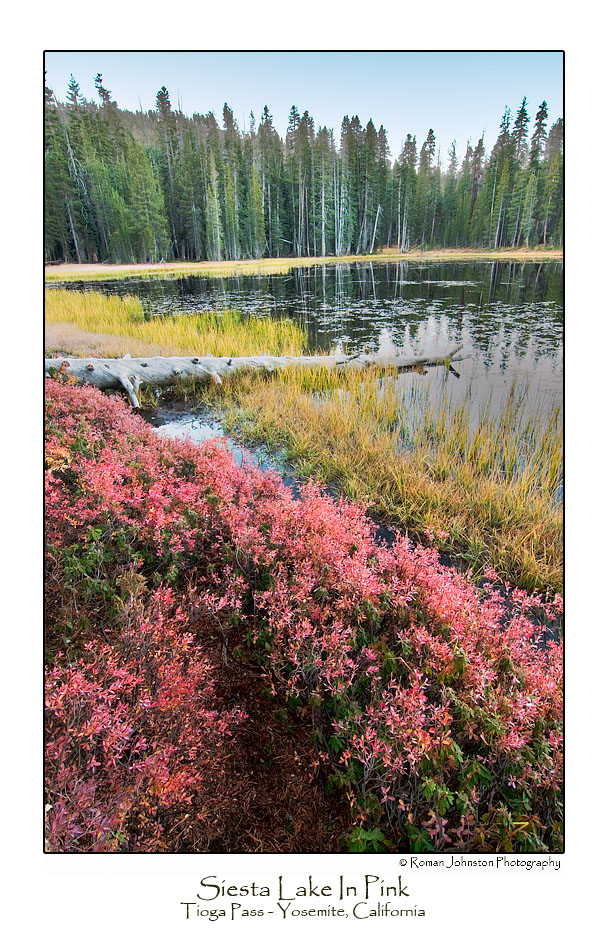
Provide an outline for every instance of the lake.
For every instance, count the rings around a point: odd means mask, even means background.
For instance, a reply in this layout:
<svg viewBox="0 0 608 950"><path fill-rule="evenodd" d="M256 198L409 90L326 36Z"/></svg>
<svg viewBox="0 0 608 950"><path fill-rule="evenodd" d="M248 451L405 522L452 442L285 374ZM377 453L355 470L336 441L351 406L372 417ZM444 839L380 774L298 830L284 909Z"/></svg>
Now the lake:
<svg viewBox="0 0 608 950"><path fill-rule="evenodd" d="M448 376L443 368L429 371L429 382L440 379L457 394L470 393L471 387L479 394L499 401L514 383L527 386L529 402L536 407L561 401L563 386L563 264L554 262L467 262L415 263L405 261L386 263L334 264L295 269L286 275L235 276L228 278L187 277L176 279L131 278L104 282L79 283L78 288L140 296L146 314L153 315L223 309L274 316L290 316L306 327L309 349L328 351L338 348L353 353L365 348L386 353L398 351L413 355L443 351L460 344L471 358L454 365L461 377Z"/></svg>

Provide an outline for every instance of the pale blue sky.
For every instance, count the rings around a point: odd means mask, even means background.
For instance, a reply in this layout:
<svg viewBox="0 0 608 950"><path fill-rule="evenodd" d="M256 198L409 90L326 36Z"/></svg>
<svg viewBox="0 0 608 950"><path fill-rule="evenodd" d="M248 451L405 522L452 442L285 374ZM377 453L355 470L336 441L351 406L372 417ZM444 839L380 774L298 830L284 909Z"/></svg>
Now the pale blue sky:
<svg viewBox="0 0 608 950"><path fill-rule="evenodd" d="M86 98L96 98L94 76L101 71L106 86L123 109L154 108L157 90L163 85L168 87L174 108L179 103L186 114L214 111L221 125L222 103L228 102L240 127L248 128L250 110L259 122L262 107L267 103L279 134L284 135L290 108L294 103L301 112L308 108L317 126L326 125L334 130L338 141L342 116L358 114L364 125L371 116L377 128L385 125L393 157L397 157L407 132L415 134L420 144L432 126L444 161L453 138L461 159L469 137L474 145L485 129L487 146L494 143L503 109L508 105L514 114L526 95L532 124L540 101L548 100L550 124L563 114L562 89L562 54L558 52L211 52L68 52L46 53L47 79L59 99L64 99L70 72L76 77Z"/></svg>

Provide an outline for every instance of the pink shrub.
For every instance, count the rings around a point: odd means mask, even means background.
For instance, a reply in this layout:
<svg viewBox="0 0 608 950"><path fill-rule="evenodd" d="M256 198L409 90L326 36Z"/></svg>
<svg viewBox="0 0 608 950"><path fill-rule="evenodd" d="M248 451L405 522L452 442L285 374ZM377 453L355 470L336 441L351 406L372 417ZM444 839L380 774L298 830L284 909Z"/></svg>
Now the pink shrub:
<svg viewBox="0 0 608 950"><path fill-rule="evenodd" d="M185 814L195 817L203 802L207 808L222 780L221 761L233 727L243 718L239 711L219 712L214 706L212 670L187 630L187 614L177 606L170 591L158 589L147 611L137 610L133 622L113 644L87 643L80 658L67 665L60 653L47 675L47 711L46 776L49 790L47 804L47 848L52 851L166 850L187 838L195 819L176 840L175 829Z"/></svg>
<svg viewBox="0 0 608 950"><path fill-rule="evenodd" d="M207 748L196 744L194 723L210 727L205 668L196 644L187 638L187 616L176 612L162 621L162 667L167 671L166 702L182 724L150 760L150 733L163 735L165 694L158 678L144 718L139 697L122 724L123 705L113 705L115 695L143 696L142 668L126 650L134 634L124 632L125 590L137 572L146 595L167 584L187 595L188 616L202 616L222 633L226 649L245 641L266 670L272 690L290 702L311 704L323 759L352 804L354 820L363 828L382 827L388 845L408 850L559 850L561 840L562 645L539 646L540 627L530 615L560 613L561 602L509 590L507 603L495 589L478 590L467 577L440 565L436 549L413 546L402 537L390 548L375 542L371 525L360 506L328 498L318 486L308 485L297 500L276 475L237 465L222 445L163 441L119 400L91 390L48 382L47 513L50 571L58 590L48 611L55 634L63 637L68 622L85 631L98 617L117 634L111 648L91 642L78 660L60 657L49 676L50 762L51 827L55 842L75 840L110 849L119 826L131 847L160 846L162 815L186 801L201 777L196 764ZM115 803L102 828L96 826L96 785L105 782L104 796ZM147 803L143 831L133 819L144 783ZM79 733L69 733L70 705L79 695ZM82 619L77 621L68 609L67 587L82 605ZM83 816L61 811L75 788ZM194 652L185 685L176 674Z"/></svg>

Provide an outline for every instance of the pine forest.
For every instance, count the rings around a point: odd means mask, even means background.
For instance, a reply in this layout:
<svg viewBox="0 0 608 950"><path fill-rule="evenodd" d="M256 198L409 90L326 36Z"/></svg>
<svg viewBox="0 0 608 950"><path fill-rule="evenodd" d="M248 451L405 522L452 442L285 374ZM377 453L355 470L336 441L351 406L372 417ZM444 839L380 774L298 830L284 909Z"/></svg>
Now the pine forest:
<svg viewBox="0 0 608 950"><path fill-rule="evenodd" d="M542 101L534 115L525 97L514 116L505 108L496 142L469 142L460 157L454 140L447 156L440 155L432 127L421 144L409 133L397 158L391 156L385 128L355 116L342 118L339 135L328 127L317 128L309 112L292 107L284 141L275 128L267 105L258 124L251 112L248 130L239 128L229 104L224 104L221 126L213 112L188 116L173 107L166 87L157 93L155 110L133 112L120 109L98 73L95 82L100 102L87 101L73 76L64 103L45 84L45 261L130 263L169 260L234 260L271 257L369 254L389 246L404 252L411 248L470 247L484 248L561 247L563 242L563 119L548 127L548 102Z"/></svg>

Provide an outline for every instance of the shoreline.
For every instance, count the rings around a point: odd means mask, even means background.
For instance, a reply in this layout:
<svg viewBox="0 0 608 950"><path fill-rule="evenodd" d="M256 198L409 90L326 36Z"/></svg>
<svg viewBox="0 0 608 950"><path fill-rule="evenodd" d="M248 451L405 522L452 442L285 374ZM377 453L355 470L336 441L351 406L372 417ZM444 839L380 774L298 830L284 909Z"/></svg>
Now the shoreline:
<svg viewBox="0 0 608 950"><path fill-rule="evenodd" d="M233 261L177 261L152 264L78 264L66 263L45 265L44 272L46 282L62 281L66 282L108 280L140 276L159 276L167 278L185 276L223 277L258 274L281 274L297 268L314 266L357 263L430 262L464 261L553 262L563 262L563 251L559 249L521 249L486 250L467 248L446 248L426 251L414 250L402 253L388 250L370 255L347 255L339 257L268 258Z"/></svg>
<svg viewBox="0 0 608 950"><path fill-rule="evenodd" d="M474 571L487 561L516 587L561 589L561 519L543 486L502 477L495 447L499 440L496 422L481 427L475 452L462 452L463 439L469 444L454 404L444 405L441 437L432 463L423 439L425 428L438 422L428 403L415 427L406 422L405 406L397 391L376 389L377 375L340 382L340 393L322 370L281 374L280 378L260 379L247 375L227 379L219 390L189 384L180 388L183 402L211 407L222 416L225 428L242 441L281 449L299 474L335 485L350 498L368 498L378 519L406 531L417 540L424 539L429 524L446 533L441 552L455 554ZM109 356L128 352L141 358L163 349L174 354L200 352L227 356L260 353L265 348L267 327L242 327L216 315L209 326L197 325L197 340L184 339L181 324L163 320L159 337L154 321L138 322L139 308L129 311L129 299L53 288L46 293L46 351L48 355ZM561 468L558 425L539 418L532 429L535 463L549 473ZM280 321L271 325L279 334L271 351L290 353L303 352L304 340L288 332L290 325ZM516 404L504 408L512 432L521 424ZM402 453L404 437L414 439L409 453ZM511 451L504 436L500 438L502 452ZM313 393L327 391L325 400L318 402ZM543 431L549 440L543 450ZM342 402L346 392L351 402Z"/></svg>

